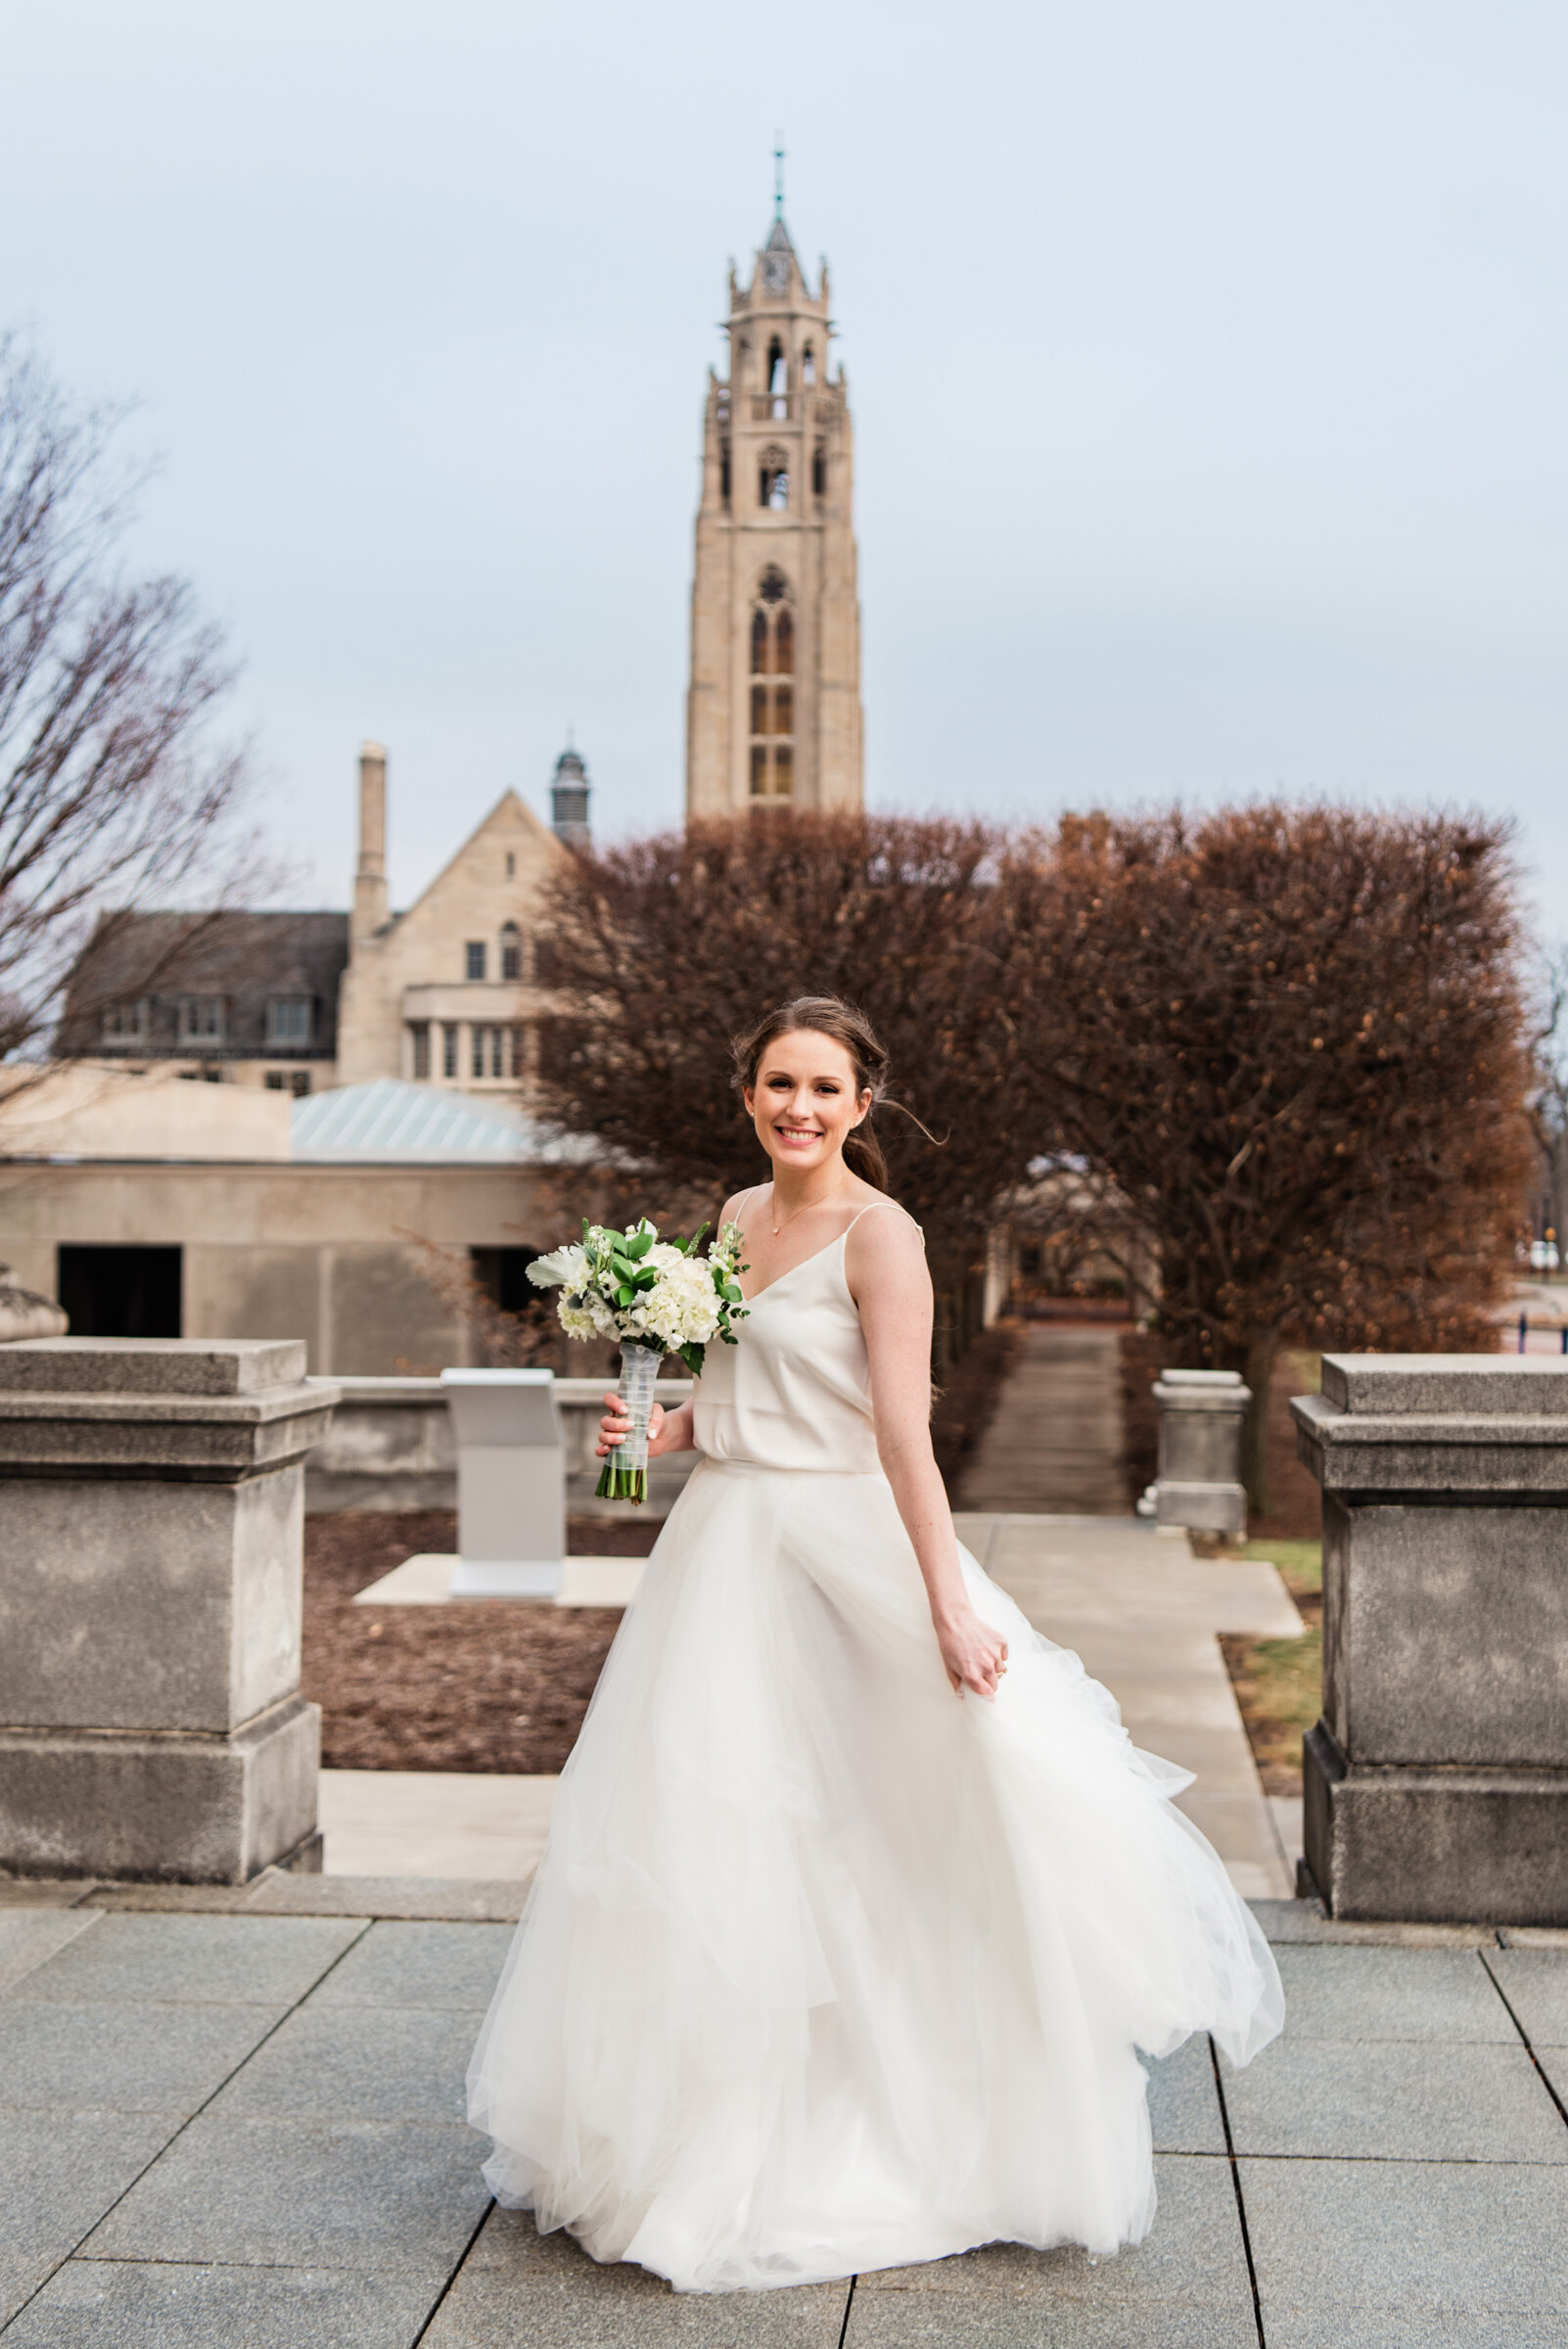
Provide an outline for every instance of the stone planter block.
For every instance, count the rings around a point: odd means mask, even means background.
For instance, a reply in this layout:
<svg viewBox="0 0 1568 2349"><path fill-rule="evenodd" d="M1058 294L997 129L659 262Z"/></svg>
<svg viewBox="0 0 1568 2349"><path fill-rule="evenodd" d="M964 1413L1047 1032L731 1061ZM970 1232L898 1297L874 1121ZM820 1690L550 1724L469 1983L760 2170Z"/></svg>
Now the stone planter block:
<svg viewBox="0 0 1568 2349"><path fill-rule="evenodd" d="M1335 1915L1501 1923L1568 1923L1568 1365L1519 1357L1325 1357L1321 1395L1293 1401L1300 1455L1323 1487L1324 1711L1304 1751L1306 1855L1310 1871Z"/></svg>
<svg viewBox="0 0 1568 2349"><path fill-rule="evenodd" d="M19 1873L103 1874L197 1881L243 1881L270 1863L309 1849L314 1833L319 1713L300 1695L303 1457L328 1427L336 1391L304 1379L304 1346L291 1342L107 1341L60 1338L0 1348L0 1868Z"/></svg>
<svg viewBox="0 0 1568 2349"><path fill-rule="evenodd" d="M457 1457L459 1561L452 1585L453 1597L553 1596L561 1587L566 1541L564 1445L550 1370L444 1370L440 1383L450 1402Z"/></svg>
<svg viewBox="0 0 1568 2349"><path fill-rule="evenodd" d="M1163 1373L1152 1389L1160 1409L1160 1460L1154 1511L1159 1525L1225 1535L1245 1534L1246 1498L1240 1475L1242 1426L1251 1392L1237 1373L1174 1370Z"/></svg>

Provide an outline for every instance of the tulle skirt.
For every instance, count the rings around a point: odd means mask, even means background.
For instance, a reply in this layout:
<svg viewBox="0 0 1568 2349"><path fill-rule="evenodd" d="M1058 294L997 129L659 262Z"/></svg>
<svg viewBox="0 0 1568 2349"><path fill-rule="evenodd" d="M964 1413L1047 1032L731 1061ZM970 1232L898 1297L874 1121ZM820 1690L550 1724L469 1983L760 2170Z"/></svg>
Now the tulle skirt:
<svg viewBox="0 0 1568 2349"><path fill-rule="evenodd" d="M1010 1666L994 1703L951 1692L940 1660L918 1568L885 1479L702 1462L672 1511L611 1652L556 1798L550 1840L470 2067L470 2119L495 2142L484 2172L498 2200L534 2209L540 2229L569 2228L597 2260L633 2260L692 2291L784 2285L936 2258L996 2238L1108 2254L1147 2234L1156 2206L1142 2065L1205 2029L1241 2064L1280 2029L1283 2000L1268 1948L1211 1847L1171 1802L1190 1775L1132 1747L1112 1699L962 1553L973 1603L1010 1641Z"/></svg>

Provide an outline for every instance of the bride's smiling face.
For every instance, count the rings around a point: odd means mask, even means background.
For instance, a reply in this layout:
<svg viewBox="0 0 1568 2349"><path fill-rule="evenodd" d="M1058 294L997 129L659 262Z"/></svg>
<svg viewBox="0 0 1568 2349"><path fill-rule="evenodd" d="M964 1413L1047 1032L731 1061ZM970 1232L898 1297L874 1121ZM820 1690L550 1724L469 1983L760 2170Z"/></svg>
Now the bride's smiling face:
<svg viewBox="0 0 1568 2349"><path fill-rule="evenodd" d="M853 1064L846 1048L831 1037L810 1030L784 1033L764 1047L755 1084L744 1091L745 1104L763 1148L778 1168L809 1170L822 1166L840 1152L849 1133L860 1123L872 1103L869 1088L856 1095Z"/></svg>

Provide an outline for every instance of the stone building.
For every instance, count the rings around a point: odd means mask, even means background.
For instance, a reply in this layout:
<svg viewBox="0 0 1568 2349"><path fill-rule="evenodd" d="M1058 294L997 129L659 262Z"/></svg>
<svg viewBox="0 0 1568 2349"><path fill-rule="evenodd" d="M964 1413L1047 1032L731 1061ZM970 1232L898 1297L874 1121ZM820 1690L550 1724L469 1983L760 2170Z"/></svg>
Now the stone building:
<svg viewBox="0 0 1568 2349"><path fill-rule="evenodd" d="M113 916L96 936L74 978L57 1040L59 1058L124 1071L172 1070L184 1077L308 1094L383 1077L489 1095L525 1094L537 1058L539 1025L557 1006L548 985L548 944L540 918L544 884L572 851L588 845L588 777L581 756L569 748L556 762L549 828L509 789L407 912L391 910L387 876L387 753L367 742L359 760L359 850L352 911L157 913Z"/></svg>
<svg viewBox="0 0 1568 2349"><path fill-rule="evenodd" d="M348 957L339 1004L338 1082L346 1084L388 1076L483 1094L525 1092L537 1061L539 1024L558 1007L549 988L549 946L540 916L544 885L574 848L587 841L587 778L581 758L569 749L557 762L553 791L554 829L547 829L515 791L508 790L407 912L390 911L387 876L387 761L381 746L366 743L360 757L360 837Z"/></svg>
<svg viewBox="0 0 1568 2349"><path fill-rule="evenodd" d="M863 793L856 552L853 524L853 434L844 370L829 378L829 282L825 262L813 296L789 238L780 205L745 289L730 270L728 381L711 371L704 422L702 487L696 529L687 723L687 818L789 808L858 808Z"/></svg>

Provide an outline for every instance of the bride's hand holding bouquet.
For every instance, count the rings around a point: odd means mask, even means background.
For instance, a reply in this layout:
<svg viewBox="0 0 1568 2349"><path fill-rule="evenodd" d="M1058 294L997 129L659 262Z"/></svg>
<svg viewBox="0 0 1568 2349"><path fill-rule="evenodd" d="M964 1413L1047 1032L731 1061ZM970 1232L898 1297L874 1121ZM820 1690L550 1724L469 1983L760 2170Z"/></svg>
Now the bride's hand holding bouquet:
<svg viewBox="0 0 1568 2349"><path fill-rule="evenodd" d="M656 1226L645 1219L622 1231L583 1222L581 1240L533 1261L527 1269L533 1285L562 1289L557 1311L563 1327L573 1339L615 1338L621 1346L623 1368L616 1396L618 1425L606 1421L597 1452L607 1461L596 1488L597 1497L645 1500L647 1458L681 1447L652 1393L663 1356L675 1354L699 1375L709 1342L737 1343L731 1326L746 1313L738 1279L741 1233L735 1224L724 1225L705 1257L698 1253L706 1224L688 1239L660 1240Z"/></svg>

